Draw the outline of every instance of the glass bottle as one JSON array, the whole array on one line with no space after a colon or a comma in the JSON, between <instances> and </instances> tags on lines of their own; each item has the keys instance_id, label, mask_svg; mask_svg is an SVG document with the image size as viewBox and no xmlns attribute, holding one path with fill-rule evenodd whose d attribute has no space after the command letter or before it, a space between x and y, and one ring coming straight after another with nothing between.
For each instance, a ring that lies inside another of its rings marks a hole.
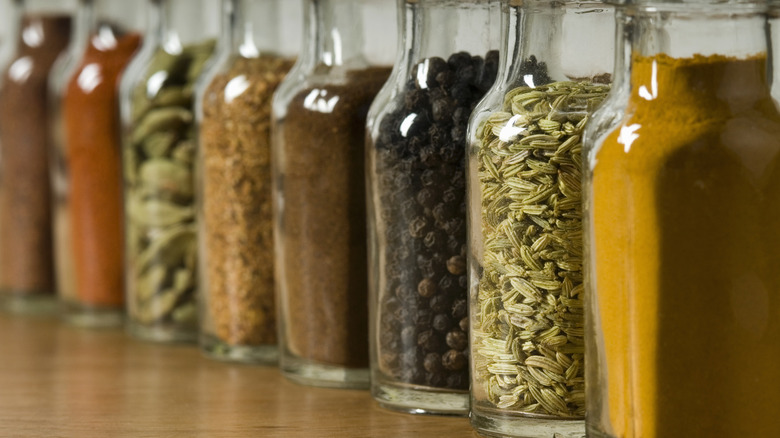
<instances>
[{"instance_id":1,"label":"glass bottle","mask_svg":"<svg viewBox=\"0 0 780 438\"><path fill-rule=\"evenodd\" d=\"M119 105L117 89L123 70L140 45L144 13L137 3L124 0L93 0L84 21L88 31L86 40L76 38L64 60L59 64L50 84L55 96L62 95L55 109L54 156L52 160L52 178L55 196L55 226L57 265L57 279L67 321L85 326L105 326L121 324L124 306L121 221L122 201L119 144Z\"/></svg>"},{"instance_id":2,"label":"glass bottle","mask_svg":"<svg viewBox=\"0 0 780 438\"><path fill-rule=\"evenodd\" d=\"M20 0L0 0L0 69L4 69L16 50L15 43L21 10L21 5Z\"/></svg>"},{"instance_id":3,"label":"glass bottle","mask_svg":"<svg viewBox=\"0 0 780 438\"><path fill-rule=\"evenodd\" d=\"M465 251L466 247L465 170L466 130L469 114L494 82L498 71L498 2L480 0L447 2L435 0L402 1L398 2L400 28L403 36L393 74L372 106L368 122L367 159L370 257L370 279L372 395L383 407L409 412L465 415L468 411L468 332Z\"/></svg>"},{"instance_id":4,"label":"glass bottle","mask_svg":"<svg viewBox=\"0 0 780 438\"><path fill-rule=\"evenodd\" d=\"M197 281L197 248L195 214L195 161L194 86L212 55L220 27L219 3L215 0L149 0L150 23L143 49L130 65L121 83L121 110L123 130L123 168L125 196L125 285L127 289L128 329L137 338L159 341L196 341L198 336Z\"/></svg>"},{"instance_id":5,"label":"glass bottle","mask_svg":"<svg viewBox=\"0 0 780 438\"><path fill-rule=\"evenodd\" d=\"M387 17L392 16L393 0L305 0L305 32L302 52L297 62L275 94L273 104L273 178L275 227L276 275L279 309L281 370L288 378L305 384L340 387L368 387L368 327L364 142L366 116L369 106L391 71L395 26Z\"/></svg>"},{"instance_id":6,"label":"glass bottle","mask_svg":"<svg viewBox=\"0 0 780 438\"><path fill-rule=\"evenodd\" d=\"M780 276L776 271L780 234L774 221L780 211L780 115L771 93L774 82L771 48L775 46L776 14L765 1L640 1L625 6L633 26L623 37L632 54L618 67L628 79L609 103L611 111L622 113L617 124L589 131L584 179L586 272L588 435L596 437L663 437L716 436L725 438L780 436L780 423L773 408L780 400L780 394L770 389L780 385L780 370L773 364L780 360Z\"/></svg>"},{"instance_id":7,"label":"glass bottle","mask_svg":"<svg viewBox=\"0 0 780 438\"><path fill-rule=\"evenodd\" d=\"M614 58L614 8L599 2L531 0L503 3L504 31L502 75L472 115L469 127L468 187L470 236L469 257L471 340L471 424L481 434L499 436L543 437L558 436L580 438L584 433L585 400L582 247L581 170L582 132L589 117L608 94Z\"/></svg>"},{"instance_id":8,"label":"glass bottle","mask_svg":"<svg viewBox=\"0 0 780 438\"><path fill-rule=\"evenodd\" d=\"M15 47L7 68L0 72L0 175L0 299L8 310L20 312L52 311L56 309L56 281L54 268L49 169L49 142L47 114L49 102L47 91L47 78L57 58L68 46L77 0L62 1L50 0L19 0L20 13L11 16L20 19L18 33L12 41Z\"/></svg>"},{"instance_id":9,"label":"glass bottle","mask_svg":"<svg viewBox=\"0 0 780 438\"><path fill-rule=\"evenodd\" d=\"M295 54L300 45L300 36L289 34L285 6L301 4L282 0L233 0L224 2L227 28L214 64L204 76L196 92L196 118L198 122L198 167L197 171L198 219L201 349L212 358L270 364L276 363L278 356L273 270L273 242L271 174L271 105L273 93L293 64ZM299 10L295 17L299 22L303 15Z\"/></svg>"}]
</instances>

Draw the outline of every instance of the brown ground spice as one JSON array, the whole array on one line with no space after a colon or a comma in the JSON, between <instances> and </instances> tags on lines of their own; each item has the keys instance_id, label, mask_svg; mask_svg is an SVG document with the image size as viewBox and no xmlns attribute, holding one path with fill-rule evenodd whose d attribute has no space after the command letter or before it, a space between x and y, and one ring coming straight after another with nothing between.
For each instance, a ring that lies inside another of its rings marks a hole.
<instances>
[{"instance_id":1,"label":"brown ground spice","mask_svg":"<svg viewBox=\"0 0 780 438\"><path fill-rule=\"evenodd\" d=\"M366 218L364 160L365 125L368 108L389 75L389 68L371 68L366 70L348 72L342 84L314 86L301 91L288 106L287 116L281 123L281 156L274 159L281 164L278 185L283 203L279 226L282 244L280 274L287 346L294 355L326 364L365 368L368 364L368 336Z\"/></svg>"},{"instance_id":2,"label":"brown ground spice","mask_svg":"<svg viewBox=\"0 0 780 438\"><path fill-rule=\"evenodd\" d=\"M53 255L48 143L49 133L47 79L53 63L68 44L71 30L71 17L66 15L25 16L19 34L34 32L42 38L35 46L28 45L24 38L20 37L14 60L3 74L0 91L0 219L0 293L41 294L54 294L56 290Z\"/></svg>"},{"instance_id":3,"label":"brown ground spice","mask_svg":"<svg viewBox=\"0 0 780 438\"><path fill-rule=\"evenodd\" d=\"M205 244L203 253L208 280L203 284L208 311L216 336L226 344L254 346L276 343L276 321L274 300L272 211L270 131L272 95L295 61L274 56L262 56L258 58L238 58L227 71L216 76L208 87L203 100L203 116L200 128L200 144L203 161L202 204L205 226L202 230Z\"/></svg>"}]
</instances>

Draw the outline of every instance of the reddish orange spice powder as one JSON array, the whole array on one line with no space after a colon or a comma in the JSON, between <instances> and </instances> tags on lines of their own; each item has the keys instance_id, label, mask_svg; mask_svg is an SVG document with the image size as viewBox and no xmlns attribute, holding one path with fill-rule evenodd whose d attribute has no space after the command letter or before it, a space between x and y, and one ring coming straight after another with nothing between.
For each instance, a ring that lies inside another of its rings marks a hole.
<instances>
[{"instance_id":1,"label":"reddish orange spice powder","mask_svg":"<svg viewBox=\"0 0 780 438\"><path fill-rule=\"evenodd\" d=\"M66 152L70 178L71 226L77 295L80 304L88 306L121 307L124 301L123 286L123 248L121 163L118 83L122 72L141 43L141 35L134 33L120 36L112 47L106 47L104 40L93 39L87 49L82 62L68 84L62 102L64 115Z\"/></svg>"}]
</instances>

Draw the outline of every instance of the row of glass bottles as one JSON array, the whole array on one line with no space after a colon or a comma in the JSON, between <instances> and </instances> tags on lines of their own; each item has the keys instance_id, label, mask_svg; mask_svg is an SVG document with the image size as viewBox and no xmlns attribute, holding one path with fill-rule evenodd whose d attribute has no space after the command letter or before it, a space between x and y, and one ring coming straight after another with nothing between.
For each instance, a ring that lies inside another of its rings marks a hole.
<instances>
[{"instance_id":1,"label":"row of glass bottles","mask_svg":"<svg viewBox=\"0 0 780 438\"><path fill-rule=\"evenodd\" d=\"M687 436L685 421L674 421L681 411L704 417L693 397L711 390L714 397L734 400L711 426L713 434L774 436L771 416L757 408L735 416L756 394L733 385L754 378L764 387L776 384L777 373L763 365L775 358L771 262L773 258L773 151L777 117L767 73L767 7L764 3L689 6L642 2L618 15L620 47L612 78L613 9L599 3L504 2L502 60L496 60L495 25L484 26L494 2L399 2L404 39L393 72L366 116L368 107L390 64L362 35L359 16L366 2L351 0L313 0L307 3L309 45L275 95L274 166L268 162L268 145L247 145L261 170L274 169L276 259L283 372L296 380L320 385L365 386L369 343L373 394L384 406L415 412L465 413L470 378L472 422L482 433L530 436L580 436L583 428L587 342L589 431L598 436ZM216 174L232 169L219 162L210 174L207 154L195 160L191 127L195 117L208 126L210 98L229 105L247 91L246 75L229 76L237 61L272 54L281 72L290 53L277 50L278 40L247 37L251 14L227 11L236 29L198 93L196 117L192 115L193 83L214 43L195 48L186 28L198 19L190 3L177 13L174 0L155 2L154 27L122 82L128 305L135 333L157 339L186 339L193 334L195 272L199 262L201 284L233 290L220 302L235 311L248 302L272 315L269 290L246 301L241 282L211 266L238 258L211 253L209 239L239 245L210 227L209 191L239 196L242 182L218 180ZM81 175L79 147L106 165L118 158L69 138L100 139L105 132L68 132L74 110L54 117L62 140L53 159L57 232L61 262L83 263L87 251L105 264L119 259L105 238L117 223L116 192L80 202L72 197L79 187L112 187L110 173ZM111 99L97 99L109 76L97 81L83 57L133 48L132 32L117 30L134 14L95 0L93 22L90 39L74 38L60 77L52 86L77 108L87 98L99 100L110 115ZM112 323L122 302L104 293L112 283L121 291L121 269L61 266L60 289L79 292L71 302ZM273 337L251 336L240 324L219 322L221 313L205 300L203 344L212 355L268 361ZM749 368L722 366L697 379L676 371L710 356L751 359ZM742 160L717 179L713 159L723 150ZM363 187L362 125L368 117L367 185ZM645 156L644 141L669 145L665 156ZM697 130L675 131L681 120L702 120L709 122ZM733 27L735 32L690 32L716 22ZM717 209L736 204L759 216L744 217ZM366 340L361 310L371 306L370 342ZM368 191L368 239L361 211L364 192ZM659 362L661 344L678 362ZM702 227L701 211L723 224ZM267 244L269 231L244 229ZM205 88L226 72L224 89ZM229 4L244 13L254 2L247 0ZM612 86L614 91L601 112L593 113ZM368 240L369 273L360 272ZM653 180L637 180L640 163ZM204 162L196 188L194 162ZM236 209L228 214L248 217L253 211ZM701 266L673 261L708 259ZM681 133L676 143L665 140L669 133ZM195 192L202 193L198 209L192 204ZM719 257L722 244L736 249ZM626 213L645 208L649 216ZM198 234L202 259L195 258ZM369 286L369 303L359 297ZM720 305L700 308L710 298ZM271 200L257 201L269 212ZM585 312L592 324L585 335ZM682 286L691 296L677 297ZM652 228L641 221L656 218Z\"/></svg>"}]
</instances>

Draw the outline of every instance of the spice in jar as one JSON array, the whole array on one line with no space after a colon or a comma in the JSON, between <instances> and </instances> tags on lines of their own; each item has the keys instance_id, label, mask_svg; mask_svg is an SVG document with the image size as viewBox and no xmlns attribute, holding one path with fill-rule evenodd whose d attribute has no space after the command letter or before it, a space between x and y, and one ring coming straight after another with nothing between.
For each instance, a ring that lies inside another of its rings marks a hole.
<instances>
[{"instance_id":1,"label":"spice in jar","mask_svg":"<svg viewBox=\"0 0 780 438\"><path fill-rule=\"evenodd\" d=\"M695 55L686 59L660 54L633 58L631 73L632 91L623 121L594 151L590 196L593 286L597 328L603 347L606 411L615 436L644 438L704 436L733 437L761 437L780 436L776 407L780 402L780 368L780 274L776 268L780 255L780 231L775 220L780 214L780 115L771 95L765 54L741 59L719 55Z\"/></svg>"},{"instance_id":2,"label":"spice in jar","mask_svg":"<svg viewBox=\"0 0 780 438\"><path fill-rule=\"evenodd\" d=\"M203 162L202 175L203 252L204 266L207 272L202 286L206 299L207 313L212 323L213 334L224 344L235 346L251 346L272 345L277 343L273 269L274 265L270 147L271 101L275 90L293 64L292 60L276 56L265 55L255 58L237 58L226 71L215 76L208 87L202 100L203 112L199 136Z\"/></svg>"},{"instance_id":3,"label":"spice in jar","mask_svg":"<svg viewBox=\"0 0 780 438\"><path fill-rule=\"evenodd\" d=\"M396 99L395 108L379 121L379 133L374 145L376 149L376 213L381 219L379 248L385 260L382 289L379 294L379 369L385 376L405 383L461 390L468 390L468 335L466 256L466 175L465 168L466 130L471 112L495 80L498 67L498 53L492 50L484 58L463 52L455 53L446 60L436 57L423 59L414 66L403 91Z\"/></svg>"},{"instance_id":4,"label":"spice in jar","mask_svg":"<svg viewBox=\"0 0 780 438\"><path fill-rule=\"evenodd\" d=\"M534 87L520 86L507 93L501 110L489 115L477 131L476 163L479 188L480 227L484 242L478 270L480 274L473 331L475 380L493 408L531 414L575 418L585 415L582 209L581 204L582 133L590 115L605 98L611 87L585 80L552 82ZM524 63L536 77L546 78L546 66L529 59Z\"/></svg>"},{"instance_id":5,"label":"spice in jar","mask_svg":"<svg viewBox=\"0 0 780 438\"><path fill-rule=\"evenodd\" d=\"M388 77L391 69L383 67L372 67L345 72L343 81L308 87L297 94L289 105L284 119L277 121L279 131L275 134L281 155L274 159L278 170L276 185L280 198L278 223L280 264L279 269L280 294L286 347L296 357L323 364L363 369L368 366L368 338L367 267L364 145L366 116L371 102Z\"/></svg>"},{"instance_id":6,"label":"spice in jar","mask_svg":"<svg viewBox=\"0 0 780 438\"><path fill-rule=\"evenodd\" d=\"M72 21L69 15L25 15L22 21L20 33L29 37L20 37L14 58L0 80L0 177L0 294L11 294L23 296L53 296L56 289L53 254L48 142L49 136L47 78L54 62L69 42Z\"/></svg>"},{"instance_id":7,"label":"spice in jar","mask_svg":"<svg viewBox=\"0 0 780 438\"><path fill-rule=\"evenodd\" d=\"M128 312L133 322L139 326L170 325L194 332L197 328L196 275L197 257L194 166L196 150L194 136L193 87L213 51L214 41L183 47L180 53L171 54L161 48L153 55L144 76L132 93L131 126L126 135L124 150L124 170L126 209L126 257L128 265Z\"/></svg>"},{"instance_id":8,"label":"spice in jar","mask_svg":"<svg viewBox=\"0 0 780 438\"><path fill-rule=\"evenodd\" d=\"M75 272L76 304L88 308L99 307L121 309L124 303L123 270L122 196L118 86L120 75L140 44L141 36L136 33L115 33L112 40L98 34L91 36L84 55L66 87L62 100L65 134L64 138L70 188L69 199L69 219Z\"/></svg>"}]
</instances>

